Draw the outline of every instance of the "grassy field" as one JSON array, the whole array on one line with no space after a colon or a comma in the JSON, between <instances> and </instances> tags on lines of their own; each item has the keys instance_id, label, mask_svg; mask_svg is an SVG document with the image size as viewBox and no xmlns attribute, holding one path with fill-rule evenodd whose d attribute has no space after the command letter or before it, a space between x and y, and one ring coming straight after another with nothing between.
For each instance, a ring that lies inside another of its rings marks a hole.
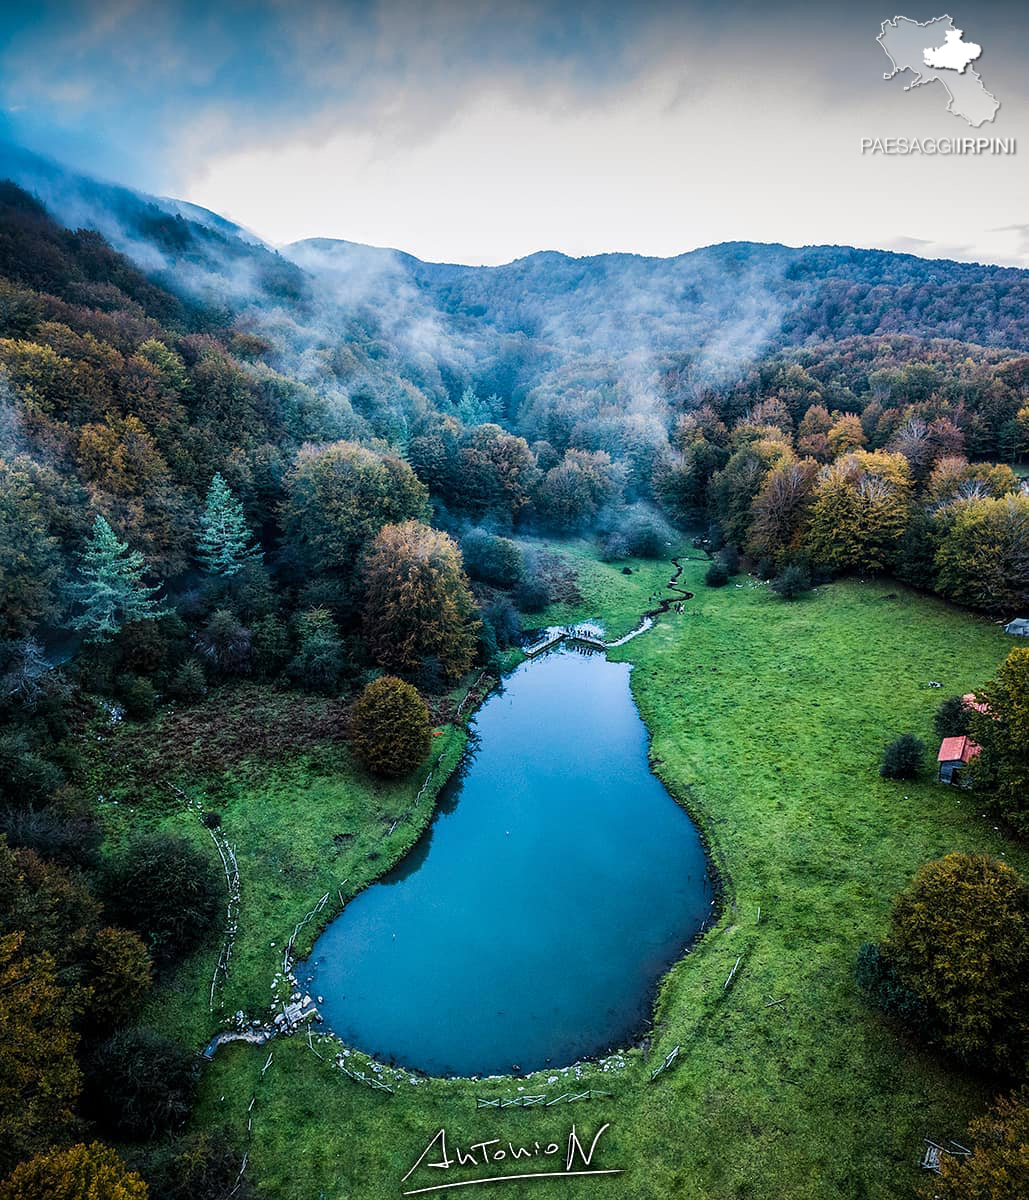
<instances>
[{"instance_id":1,"label":"grassy field","mask_svg":"<svg viewBox=\"0 0 1029 1200\"><path fill-rule=\"evenodd\" d=\"M264 1048L226 1046L205 1071L197 1123L227 1125L242 1137L251 1122L249 1172L274 1200L374 1200L401 1194L401 1178L440 1126L462 1147L493 1136L523 1144L565 1139L572 1120L587 1137L610 1121L594 1166L625 1169L624 1175L536 1182L537 1196L802 1200L909 1197L924 1137L956 1137L989 1097L982 1085L900 1039L863 1005L852 984L857 947L882 933L892 895L924 861L952 849L989 850L1027 870L1027 857L980 815L971 796L931 782L889 783L877 775L883 744L910 730L931 741L931 713L941 697L969 689L990 676L1011 645L995 625L889 583L838 582L788 606L745 575L717 592L703 586L704 564L690 561L681 581L697 598L615 653L634 664L633 689L651 733L654 768L700 821L726 874L726 906L717 927L665 978L651 1040L625 1056L625 1066L505 1080L430 1080L387 1071L395 1094L370 1090L332 1066L329 1040L293 1037ZM370 860L367 847L381 844L383 818L405 804L405 797L371 792L345 761L301 761L227 784L216 798L228 835L240 846L244 891L241 943L226 1006L266 1003L278 946L313 900L352 872L344 892L385 868L405 846L391 843ZM582 604L544 613L541 622L598 618L614 636L631 628L671 569L663 562L627 576L574 545ZM187 966L153 1013L185 1036L204 1027L210 960ZM614 1094L570 1107L476 1111L475 1098L568 1091L572 1083ZM650 1072L674 1046L682 1047L674 1065L651 1084ZM442 1182L439 1172L422 1170L406 1187ZM476 1187L483 1197L511 1195L512 1185ZM338 830L357 834L340 849L332 838ZM723 984L739 958L734 985ZM462 734L450 731L456 755Z\"/></svg>"},{"instance_id":2,"label":"grassy field","mask_svg":"<svg viewBox=\"0 0 1029 1200\"><path fill-rule=\"evenodd\" d=\"M217 812L222 818L221 831L235 850L240 877L239 931L232 945L230 970L211 1002L211 983L222 947L221 934L159 982L143 1018L190 1046L202 1047L240 1009L250 1017L265 1018L274 997L271 980L281 968L285 943L296 924L327 892L331 897L322 914L304 927L295 944L303 955L340 906L411 849L433 814L437 792L459 761L465 745L464 725L446 725L439 731L424 769L397 783L372 779L355 764L342 743L318 747L267 767L246 761L215 778L172 771L172 779L199 807L189 807L165 786L133 787L133 803L108 801L102 809L109 848L115 849L140 826L184 836L200 847L222 871L215 843L199 819L199 810ZM416 798L430 767L434 767L430 785ZM113 774L118 773L118 746L112 753Z\"/></svg>"}]
</instances>

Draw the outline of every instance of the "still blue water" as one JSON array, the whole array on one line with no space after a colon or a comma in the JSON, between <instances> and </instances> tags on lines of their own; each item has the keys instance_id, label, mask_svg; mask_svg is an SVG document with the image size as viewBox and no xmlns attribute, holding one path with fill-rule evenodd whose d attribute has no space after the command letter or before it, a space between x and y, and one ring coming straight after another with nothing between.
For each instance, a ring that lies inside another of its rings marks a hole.
<instances>
[{"instance_id":1,"label":"still blue water","mask_svg":"<svg viewBox=\"0 0 1029 1200\"><path fill-rule=\"evenodd\" d=\"M318 940L307 964L326 1024L345 1041L380 1058L436 1074L490 1074L562 1065L627 1044L649 1019L658 980L697 932L712 902L705 856L696 828L647 767L647 733L630 694L629 666L565 647L518 667L480 709L472 726L474 749L463 773L445 788L435 820L412 852L392 871L352 900Z\"/></svg>"}]
</instances>

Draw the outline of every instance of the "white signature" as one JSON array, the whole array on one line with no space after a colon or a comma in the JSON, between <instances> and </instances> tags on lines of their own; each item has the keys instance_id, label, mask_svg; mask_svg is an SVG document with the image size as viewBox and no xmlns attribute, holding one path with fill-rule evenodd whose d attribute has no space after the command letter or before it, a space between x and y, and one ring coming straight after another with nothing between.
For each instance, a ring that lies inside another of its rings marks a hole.
<instances>
[{"instance_id":1,"label":"white signature","mask_svg":"<svg viewBox=\"0 0 1029 1200\"><path fill-rule=\"evenodd\" d=\"M497 1182L622 1174L621 1169L601 1169L592 1166L593 1158L601 1138L611 1123L605 1123L599 1128L586 1150L573 1123L564 1146L557 1142L534 1142L527 1145L517 1144L497 1138L485 1139L462 1149L459 1145L448 1146L446 1129L441 1127L400 1182L404 1183L420 1168L432 1168L448 1171L455 1167L495 1167L500 1173L483 1177L416 1188L402 1192L405 1197L455 1188ZM556 1159L564 1150L564 1169L543 1171L537 1170L511 1172L508 1165L524 1159Z\"/></svg>"}]
</instances>

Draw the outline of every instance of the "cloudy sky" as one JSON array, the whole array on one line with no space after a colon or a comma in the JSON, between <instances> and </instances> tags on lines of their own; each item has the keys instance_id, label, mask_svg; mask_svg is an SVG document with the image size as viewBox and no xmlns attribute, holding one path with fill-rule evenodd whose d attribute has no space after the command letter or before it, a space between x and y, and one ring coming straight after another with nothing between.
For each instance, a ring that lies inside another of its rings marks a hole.
<instances>
[{"instance_id":1,"label":"cloudy sky","mask_svg":"<svg viewBox=\"0 0 1029 1200\"><path fill-rule=\"evenodd\" d=\"M101 177L204 204L277 243L318 235L393 246L433 260L496 264L544 248L578 255L612 250L667 255L726 240L853 244L1029 266L1029 10L1022 0L956 0L957 7L920 8L896 1L904 14L923 23L945 11L984 52L974 65L1001 106L995 120L976 131L946 109L946 94L937 82L905 93L911 75L883 80L891 65L875 38L895 10L861 0L807 4L753 0L610 3L606 0L380 0L370 3L291 0L0 0L0 135ZM862 137L942 138L986 135L1024 141L1015 156L870 158L861 154Z\"/></svg>"}]
</instances>

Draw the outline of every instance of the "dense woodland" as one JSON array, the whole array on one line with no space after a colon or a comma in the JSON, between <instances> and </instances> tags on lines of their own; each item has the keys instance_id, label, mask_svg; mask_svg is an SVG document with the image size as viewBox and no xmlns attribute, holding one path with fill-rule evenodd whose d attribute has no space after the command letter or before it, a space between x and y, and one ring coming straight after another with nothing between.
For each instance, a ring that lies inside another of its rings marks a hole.
<instances>
[{"instance_id":1,"label":"dense woodland","mask_svg":"<svg viewBox=\"0 0 1029 1200\"><path fill-rule=\"evenodd\" d=\"M237 1156L220 1135L154 1139L183 1125L196 1082L193 1053L134 1023L155 976L190 952L221 914L221 881L185 842L147 835L112 859L80 776L81 738L98 711L139 723L245 682L354 700L350 736L361 763L382 776L404 774L425 759L431 734L427 704L475 667L493 669L562 583L546 553L519 540L528 535L595 537L608 560L658 556L685 531L711 551L713 587L746 566L789 599L837 574L886 575L1001 619L1029 611L1029 497L1015 469L1029 454L1029 284L1022 272L843 249L724 246L660 263L619 255L579 262L546 253L492 271L433 265L342 243L305 243L281 257L206 214L159 207L113 189L77 190L98 212L97 229L69 228L37 199L10 182L0 187L0 1043L0 1178L18 1167L0 1196L29 1196L86 1162L136 1197L136 1177L95 1138L127 1144L154 1197L225 1196L236 1182ZM1013 829L1025 832L1025 732L1013 722L1008 742L980 719L984 780ZM885 947L864 955L865 985L915 1026L933 1011L912 998L913 961L902 911ZM979 863L946 868L969 872L1026 923L1025 885ZM1025 702L1024 663L995 682L997 713ZM1024 1044L1000 1047L996 1069L1014 1079L1024 1072ZM979 1041L955 1018L958 1053L981 1056ZM1011 1021L1006 992L994 1024Z\"/></svg>"}]
</instances>

